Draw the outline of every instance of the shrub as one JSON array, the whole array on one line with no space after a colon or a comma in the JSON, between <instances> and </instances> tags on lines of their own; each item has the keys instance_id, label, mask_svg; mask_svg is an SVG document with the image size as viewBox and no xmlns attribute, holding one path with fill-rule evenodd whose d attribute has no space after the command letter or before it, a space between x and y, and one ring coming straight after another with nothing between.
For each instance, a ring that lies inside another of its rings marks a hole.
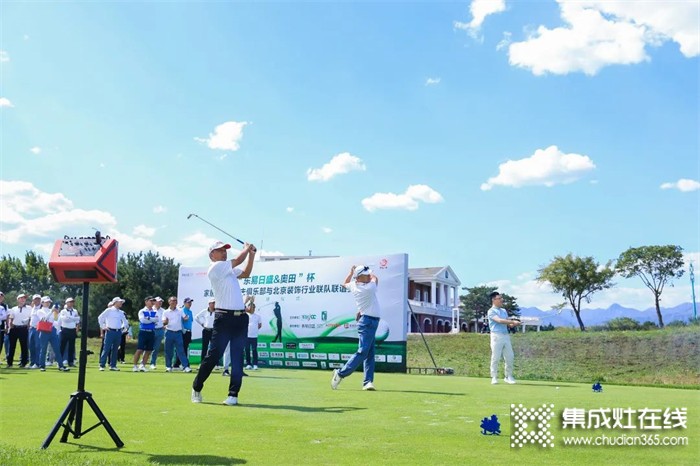
<instances>
[{"instance_id":1,"label":"shrub","mask_svg":"<svg viewBox=\"0 0 700 466\"><path fill-rule=\"evenodd\" d=\"M687 326L687 323L681 320L674 320L665 325L668 327L683 327Z\"/></svg>"},{"instance_id":2,"label":"shrub","mask_svg":"<svg viewBox=\"0 0 700 466\"><path fill-rule=\"evenodd\" d=\"M640 330L641 328L640 324L636 320L629 317L619 317L611 320L607 322L607 328L610 330Z\"/></svg>"}]
</instances>

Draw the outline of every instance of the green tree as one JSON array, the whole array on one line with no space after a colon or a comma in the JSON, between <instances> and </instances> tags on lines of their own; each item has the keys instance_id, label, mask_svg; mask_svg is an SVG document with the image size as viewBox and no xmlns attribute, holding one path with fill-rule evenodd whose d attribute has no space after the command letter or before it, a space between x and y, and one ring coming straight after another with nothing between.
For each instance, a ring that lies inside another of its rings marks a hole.
<instances>
[{"instance_id":1,"label":"green tree","mask_svg":"<svg viewBox=\"0 0 700 466\"><path fill-rule=\"evenodd\" d=\"M644 246L636 248L630 248L620 254L616 266L617 272L625 278L629 278L636 275L641 278L642 282L653 292L659 327L664 327L660 306L660 297L667 282L672 286L671 280L682 276L684 272L683 268L684 264L681 246L667 245L665 246Z\"/></svg>"},{"instance_id":2,"label":"green tree","mask_svg":"<svg viewBox=\"0 0 700 466\"><path fill-rule=\"evenodd\" d=\"M581 331L585 331L585 327L580 314L582 300L590 304L592 294L596 292L613 286L612 279L615 273L611 266L611 260L603 268L591 257L583 257L573 256L571 253L563 257L557 256L546 266L540 269L537 279L540 283L548 282L555 292L562 294L566 301L556 307L561 309L568 304L572 309L578 321Z\"/></svg>"},{"instance_id":3,"label":"green tree","mask_svg":"<svg viewBox=\"0 0 700 466\"><path fill-rule=\"evenodd\" d=\"M21 260L18 258L3 255L0 259L0 283L6 296L6 303L12 303L10 307L14 305L14 298L21 292L26 292L23 289L24 266Z\"/></svg>"},{"instance_id":4,"label":"green tree","mask_svg":"<svg viewBox=\"0 0 700 466\"><path fill-rule=\"evenodd\" d=\"M171 258L162 257L158 254L150 251L145 253L141 252L137 254L129 253L119 259L118 269L121 297L127 300L122 308L130 319L136 319L138 311L142 308L144 298L149 295L154 296L158 295L166 299L169 295L177 295L177 286L179 275L179 265Z\"/></svg>"},{"instance_id":5,"label":"green tree","mask_svg":"<svg viewBox=\"0 0 700 466\"><path fill-rule=\"evenodd\" d=\"M460 296L460 314L463 321L469 323L473 319L478 319L483 318L491 307L491 301L489 294L497 290L495 286L474 286L461 288L469 293ZM517 303L517 299L505 293L501 293L504 300L503 305L509 316L520 316L520 309Z\"/></svg>"}]
</instances>

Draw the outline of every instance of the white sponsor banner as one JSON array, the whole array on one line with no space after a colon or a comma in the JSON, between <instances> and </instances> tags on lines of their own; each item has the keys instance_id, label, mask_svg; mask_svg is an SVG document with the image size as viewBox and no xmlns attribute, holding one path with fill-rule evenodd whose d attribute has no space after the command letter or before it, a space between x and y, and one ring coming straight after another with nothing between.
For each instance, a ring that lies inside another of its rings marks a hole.
<instances>
[{"instance_id":1,"label":"white sponsor banner","mask_svg":"<svg viewBox=\"0 0 700 466\"><path fill-rule=\"evenodd\" d=\"M270 261L266 262L255 262L250 278L238 280L243 293L256 296L257 313L262 317L261 336L275 337L280 324L284 340L300 339L357 337L356 308L353 295L341 286L352 265L368 264L379 280L377 295L381 311L381 318L377 332L377 342L406 342L407 292L407 254L386 255ZM214 294L207 276L208 267L191 267L181 266L179 275L178 298L181 303L187 296L194 300L192 309L194 314L207 306L207 301ZM195 339L201 338L202 327L197 323L193 323L193 335ZM282 349L281 343L270 343L270 349ZM313 349L313 347L299 347L303 349Z\"/></svg>"}]
</instances>

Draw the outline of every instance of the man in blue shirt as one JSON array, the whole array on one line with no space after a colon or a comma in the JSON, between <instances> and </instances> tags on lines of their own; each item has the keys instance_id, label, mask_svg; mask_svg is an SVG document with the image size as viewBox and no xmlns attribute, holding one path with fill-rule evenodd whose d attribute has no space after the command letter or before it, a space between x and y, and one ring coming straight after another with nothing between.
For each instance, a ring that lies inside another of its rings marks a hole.
<instances>
[{"instance_id":1,"label":"man in blue shirt","mask_svg":"<svg viewBox=\"0 0 700 466\"><path fill-rule=\"evenodd\" d=\"M187 317L186 321L183 317L182 324L183 330L183 345L184 353L189 359L189 347L192 337L192 326L194 319L193 313L191 310L193 299L189 298L185 298L182 309L183 313ZM176 357L176 361L174 365L175 368L179 368L181 364L179 357Z\"/></svg>"},{"instance_id":2,"label":"man in blue shirt","mask_svg":"<svg viewBox=\"0 0 700 466\"><path fill-rule=\"evenodd\" d=\"M500 293L494 291L489 295L491 299L492 305L487 314L490 330L491 361L490 366L490 370L492 379L491 384L498 384L498 364L502 355L505 361L505 376L504 381L509 384L517 383L513 377L513 363L514 355L508 330L521 324L518 320L509 319L507 311L501 307L503 304L503 298Z\"/></svg>"}]
</instances>

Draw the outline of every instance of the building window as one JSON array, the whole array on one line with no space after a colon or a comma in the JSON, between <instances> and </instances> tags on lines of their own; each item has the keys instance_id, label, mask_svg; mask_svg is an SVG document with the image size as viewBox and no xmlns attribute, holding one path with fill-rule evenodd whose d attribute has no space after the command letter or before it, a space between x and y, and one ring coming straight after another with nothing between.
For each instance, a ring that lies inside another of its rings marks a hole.
<instances>
[{"instance_id":1,"label":"building window","mask_svg":"<svg viewBox=\"0 0 700 466\"><path fill-rule=\"evenodd\" d=\"M421 299L421 293L420 289L416 289L415 292L415 297L414 297L416 301L420 301Z\"/></svg>"}]
</instances>

